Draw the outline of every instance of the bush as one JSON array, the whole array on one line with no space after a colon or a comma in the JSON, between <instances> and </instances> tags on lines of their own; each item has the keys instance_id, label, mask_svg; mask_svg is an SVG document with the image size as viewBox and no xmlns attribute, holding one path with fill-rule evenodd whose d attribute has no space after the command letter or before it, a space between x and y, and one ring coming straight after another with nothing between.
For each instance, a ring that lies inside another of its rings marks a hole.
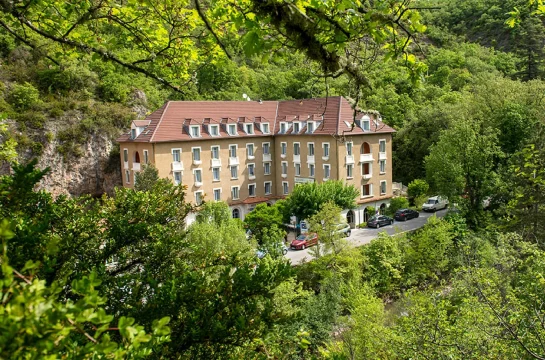
<instances>
[{"instance_id":1,"label":"bush","mask_svg":"<svg viewBox=\"0 0 545 360\"><path fill-rule=\"evenodd\" d=\"M365 222L363 222L359 224L358 227L359 228L365 228L367 227L367 223Z\"/></svg>"},{"instance_id":2,"label":"bush","mask_svg":"<svg viewBox=\"0 0 545 360\"><path fill-rule=\"evenodd\" d=\"M429 190L429 184L424 180L420 179L416 179L409 183L407 192L410 199L414 199L418 197L427 195L427 194Z\"/></svg>"},{"instance_id":3,"label":"bush","mask_svg":"<svg viewBox=\"0 0 545 360\"><path fill-rule=\"evenodd\" d=\"M423 210L422 209L422 205L427 201L428 197L427 195L421 195L413 200L415 208L419 211Z\"/></svg>"},{"instance_id":4,"label":"bush","mask_svg":"<svg viewBox=\"0 0 545 360\"><path fill-rule=\"evenodd\" d=\"M10 104L14 107L19 110L25 110L30 108L36 104L41 103L39 91L31 84L27 82L23 84L15 84L10 92L8 96L8 100Z\"/></svg>"},{"instance_id":5,"label":"bush","mask_svg":"<svg viewBox=\"0 0 545 360\"><path fill-rule=\"evenodd\" d=\"M388 209L388 213L393 214L398 210L401 209L405 208L409 208L409 202L407 198L403 197L399 197L395 198L392 198L390 202L390 206Z\"/></svg>"}]
</instances>

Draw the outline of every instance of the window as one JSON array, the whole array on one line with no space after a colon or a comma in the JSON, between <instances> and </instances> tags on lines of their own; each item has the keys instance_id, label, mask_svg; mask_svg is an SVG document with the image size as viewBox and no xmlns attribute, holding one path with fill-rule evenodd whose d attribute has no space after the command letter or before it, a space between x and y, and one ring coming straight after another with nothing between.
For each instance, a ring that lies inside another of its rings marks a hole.
<instances>
[{"instance_id":1,"label":"window","mask_svg":"<svg viewBox=\"0 0 545 360\"><path fill-rule=\"evenodd\" d=\"M295 166L295 176L301 176L301 167L300 163L296 163L294 164Z\"/></svg>"},{"instance_id":2,"label":"window","mask_svg":"<svg viewBox=\"0 0 545 360\"><path fill-rule=\"evenodd\" d=\"M294 146L294 155L300 155L300 143L295 143L293 144Z\"/></svg>"},{"instance_id":3,"label":"window","mask_svg":"<svg viewBox=\"0 0 545 360\"><path fill-rule=\"evenodd\" d=\"M368 116L364 116L361 120L361 126L364 131L369 131L370 129L370 118Z\"/></svg>"},{"instance_id":4,"label":"window","mask_svg":"<svg viewBox=\"0 0 545 360\"><path fill-rule=\"evenodd\" d=\"M237 157L237 145L230 145L229 148L229 156L232 157L232 158Z\"/></svg>"},{"instance_id":5,"label":"window","mask_svg":"<svg viewBox=\"0 0 545 360\"><path fill-rule=\"evenodd\" d=\"M347 155L351 155L353 154L352 147L353 149L353 144L352 142L348 142L346 143Z\"/></svg>"},{"instance_id":6,"label":"window","mask_svg":"<svg viewBox=\"0 0 545 360\"><path fill-rule=\"evenodd\" d=\"M195 138L200 137L200 126L191 126L191 137Z\"/></svg>"},{"instance_id":7,"label":"window","mask_svg":"<svg viewBox=\"0 0 545 360\"><path fill-rule=\"evenodd\" d=\"M379 161L380 169L380 173L385 173L386 160L381 160Z\"/></svg>"},{"instance_id":8,"label":"window","mask_svg":"<svg viewBox=\"0 0 545 360\"><path fill-rule=\"evenodd\" d=\"M283 192L284 195L287 195L289 192L289 186L288 182L282 182Z\"/></svg>"},{"instance_id":9,"label":"window","mask_svg":"<svg viewBox=\"0 0 545 360\"><path fill-rule=\"evenodd\" d=\"M322 144L323 146L323 156L325 157L329 157L329 153L330 149L329 147L329 143L324 143Z\"/></svg>"},{"instance_id":10,"label":"window","mask_svg":"<svg viewBox=\"0 0 545 360\"><path fill-rule=\"evenodd\" d=\"M240 219L240 210L236 208L232 210L232 218L238 219L239 217Z\"/></svg>"},{"instance_id":11,"label":"window","mask_svg":"<svg viewBox=\"0 0 545 360\"><path fill-rule=\"evenodd\" d=\"M211 158L214 159L219 159L219 153L220 147L218 146L212 146L211 149Z\"/></svg>"},{"instance_id":12,"label":"window","mask_svg":"<svg viewBox=\"0 0 545 360\"><path fill-rule=\"evenodd\" d=\"M254 134L254 125L252 124L245 124L245 130L247 134Z\"/></svg>"},{"instance_id":13,"label":"window","mask_svg":"<svg viewBox=\"0 0 545 360\"><path fill-rule=\"evenodd\" d=\"M264 185L265 191L265 195L270 195L271 193L272 186L272 182L265 182Z\"/></svg>"},{"instance_id":14,"label":"window","mask_svg":"<svg viewBox=\"0 0 545 360\"><path fill-rule=\"evenodd\" d=\"M369 163L367 162L362 164L362 176L365 175L371 175L372 165Z\"/></svg>"},{"instance_id":15,"label":"window","mask_svg":"<svg viewBox=\"0 0 545 360\"><path fill-rule=\"evenodd\" d=\"M280 124L280 133L282 134L286 133L287 125L287 124L283 122L281 123Z\"/></svg>"},{"instance_id":16,"label":"window","mask_svg":"<svg viewBox=\"0 0 545 360\"><path fill-rule=\"evenodd\" d=\"M263 154L266 155L270 154L270 144L268 143L263 143Z\"/></svg>"},{"instance_id":17,"label":"window","mask_svg":"<svg viewBox=\"0 0 545 360\"><path fill-rule=\"evenodd\" d=\"M386 151L386 140L379 140L379 152L381 153L385 153Z\"/></svg>"},{"instance_id":18,"label":"window","mask_svg":"<svg viewBox=\"0 0 545 360\"><path fill-rule=\"evenodd\" d=\"M219 125L209 125L209 132L211 136L218 136L219 134Z\"/></svg>"},{"instance_id":19,"label":"window","mask_svg":"<svg viewBox=\"0 0 545 360\"><path fill-rule=\"evenodd\" d=\"M248 144L246 145L247 149L247 154L248 158L254 157L254 144Z\"/></svg>"},{"instance_id":20,"label":"window","mask_svg":"<svg viewBox=\"0 0 545 360\"><path fill-rule=\"evenodd\" d=\"M236 124L229 124L228 127L228 131L229 135L233 136L237 134L236 128Z\"/></svg>"},{"instance_id":21,"label":"window","mask_svg":"<svg viewBox=\"0 0 545 360\"><path fill-rule=\"evenodd\" d=\"M314 156L314 143L308 143L308 155L310 156Z\"/></svg>"},{"instance_id":22,"label":"window","mask_svg":"<svg viewBox=\"0 0 545 360\"><path fill-rule=\"evenodd\" d=\"M124 158L124 162L128 162L128 149L124 149L123 152L124 156L123 154Z\"/></svg>"},{"instance_id":23,"label":"window","mask_svg":"<svg viewBox=\"0 0 545 360\"><path fill-rule=\"evenodd\" d=\"M215 189L213 190L214 196L214 201L220 201L221 199L221 189Z\"/></svg>"},{"instance_id":24,"label":"window","mask_svg":"<svg viewBox=\"0 0 545 360\"><path fill-rule=\"evenodd\" d=\"M232 166L230 167L231 173L231 178L233 179L237 179L238 177L238 166Z\"/></svg>"},{"instance_id":25,"label":"window","mask_svg":"<svg viewBox=\"0 0 545 360\"><path fill-rule=\"evenodd\" d=\"M202 203L202 199L203 195L202 191L198 191L196 192L195 193L195 201L197 205L201 205Z\"/></svg>"},{"instance_id":26,"label":"window","mask_svg":"<svg viewBox=\"0 0 545 360\"><path fill-rule=\"evenodd\" d=\"M288 163L284 161L281 163L282 175L287 175L287 165Z\"/></svg>"},{"instance_id":27,"label":"window","mask_svg":"<svg viewBox=\"0 0 545 360\"><path fill-rule=\"evenodd\" d=\"M250 184L248 185L249 197L255 197L256 195L256 184Z\"/></svg>"},{"instance_id":28,"label":"window","mask_svg":"<svg viewBox=\"0 0 545 360\"><path fill-rule=\"evenodd\" d=\"M149 162L148 150L144 150L143 152L144 156L144 163L146 164L150 163Z\"/></svg>"},{"instance_id":29,"label":"window","mask_svg":"<svg viewBox=\"0 0 545 360\"><path fill-rule=\"evenodd\" d=\"M195 179L195 183L202 183L202 170L200 169L195 169L194 172Z\"/></svg>"},{"instance_id":30,"label":"window","mask_svg":"<svg viewBox=\"0 0 545 360\"><path fill-rule=\"evenodd\" d=\"M136 133L136 129L131 129L131 139L135 139L137 137Z\"/></svg>"},{"instance_id":31,"label":"window","mask_svg":"<svg viewBox=\"0 0 545 360\"><path fill-rule=\"evenodd\" d=\"M173 172L174 182L175 185L179 185L180 184L182 180L182 176L181 172Z\"/></svg>"},{"instance_id":32,"label":"window","mask_svg":"<svg viewBox=\"0 0 545 360\"><path fill-rule=\"evenodd\" d=\"M322 165L324 166L324 179L329 179L330 177L330 166L331 165L327 164Z\"/></svg>"},{"instance_id":33,"label":"window","mask_svg":"<svg viewBox=\"0 0 545 360\"><path fill-rule=\"evenodd\" d=\"M314 177L315 175L315 165L313 164L309 164L309 175L310 177Z\"/></svg>"},{"instance_id":34,"label":"window","mask_svg":"<svg viewBox=\"0 0 545 360\"><path fill-rule=\"evenodd\" d=\"M314 132L314 128L315 124L314 122L307 122L307 131L308 133L312 133Z\"/></svg>"},{"instance_id":35,"label":"window","mask_svg":"<svg viewBox=\"0 0 545 360\"><path fill-rule=\"evenodd\" d=\"M353 166L352 164L348 164L346 165L347 171L347 178L352 178L353 176Z\"/></svg>"},{"instance_id":36,"label":"window","mask_svg":"<svg viewBox=\"0 0 545 360\"><path fill-rule=\"evenodd\" d=\"M213 181L220 181L220 168L218 167L214 167L213 169L212 167L213 177Z\"/></svg>"},{"instance_id":37,"label":"window","mask_svg":"<svg viewBox=\"0 0 545 360\"><path fill-rule=\"evenodd\" d=\"M129 170L125 170L125 176L127 185L128 184L130 184L130 172Z\"/></svg>"},{"instance_id":38,"label":"window","mask_svg":"<svg viewBox=\"0 0 545 360\"><path fill-rule=\"evenodd\" d=\"M300 123L298 122L294 122L293 125L293 133L297 133L296 134L300 132Z\"/></svg>"},{"instance_id":39,"label":"window","mask_svg":"<svg viewBox=\"0 0 545 360\"><path fill-rule=\"evenodd\" d=\"M239 187L237 186L233 186L235 187L231 187L231 194L232 200L236 200L239 199Z\"/></svg>"},{"instance_id":40,"label":"window","mask_svg":"<svg viewBox=\"0 0 545 360\"><path fill-rule=\"evenodd\" d=\"M380 184L380 191L381 195L386 194L386 181L381 181Z\"/></svg>"},{"instance_id":41,"label":"window","mask_svg":"<svg viewBox=\"0 0 545 360\"><path fill-rule=\"evenodd\" d=\"M371 196L372 196L372 184L367 184L362 186L362 197Z\"/></svg>"},{"instance_id":42,"label":"window","mask_svg":"<svg viewBox=\"0 0 545 360\"><path fill-rule=\"evenodd\" d=\"M248 164L248 175L251 177L255 177L255 164Z\"/></svg>"},{"instance_id":43,"label":"window","mask_svg":"<svg viewBox=\"0 0 545 360\"><path fill-rule=\"evenodd\" d=\"M173 162L180 162L180 156L181 150L179 149L174 149L172 150Z\"/></svg>"},{"instance_id":44,"label":"window","mask_svg":"<svg viewBox=\"0 0 545 360\"><path fill-rule=\"evenodd\" d=\"M282 142L281 145L281 155L284 155L284 157L287 153L287 144L286 142Z\"/></svg>"},{"instance_id":45,"label":"window","mask_svg":"<svg viewBox=\"0 0 545 360\"><path fill-rule=\"evenodd\" d=\"M270 132L269 128L269 124L267 123L262 123L261 125L261 129L262 133L267 134Z\"/></svg>"},{"instance_id":46,"label":"window","mask_svg":"<svg viewBox=\"0 0 545 360\"><path fill-rule=\"evenodd\" d=\"M196 162L201 160L200 151L202 150L199 148L192 148L193 160L194 161Z\"/></svg>"},{"instance_id":47,"label":"window","mask_svg":"<svg viewBox=\"0 0 545 360\"><path fill-rule=\"evenodd\" d=\"M271 168L271 163L269 162L265 162L264 165L264 174L266 175L270 175L271 171L270 172Z\"/></svg>"}]
</instances>

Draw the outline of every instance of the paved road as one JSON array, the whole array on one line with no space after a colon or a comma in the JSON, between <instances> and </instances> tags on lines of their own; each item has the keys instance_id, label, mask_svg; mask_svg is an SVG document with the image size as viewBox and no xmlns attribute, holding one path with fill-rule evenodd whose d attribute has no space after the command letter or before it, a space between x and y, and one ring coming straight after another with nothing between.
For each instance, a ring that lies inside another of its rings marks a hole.
<instances>
[{"instance_id":1,"label":"paved road","mask_svg":"<svg viewBox=\"0 0 545 360\"><path fill-rule=\"evenodd\" d=\"M378 229L364 228L366 229L353 229L350 237L346 238L351 246L360 246L368 243L377 237L379 232L385 231L390 235L400 232L404 232L420 228L420 227L424 226L428 218L432 216L442 217L446 214L446 210L442 210L435 213L431 213L421 212L419 218L412 219L404 222L395 221L393 225L384 226ZM312 256L309 252L309 249L301 250L295 250L289 249L286 257L291 260L291 264L295 265L312 260Z\"/></svg>"}]
</instances>

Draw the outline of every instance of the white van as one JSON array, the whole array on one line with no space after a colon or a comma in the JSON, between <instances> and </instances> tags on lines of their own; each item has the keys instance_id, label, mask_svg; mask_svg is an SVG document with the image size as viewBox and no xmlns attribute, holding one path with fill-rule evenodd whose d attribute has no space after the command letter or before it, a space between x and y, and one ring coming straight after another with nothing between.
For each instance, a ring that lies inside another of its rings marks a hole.
<instances>
[{"instance_id":1,"label":"white van","mask_svg":"<svg viewBox=\"0 0 545 360\"><path fill-rule=\"evenodd\" d=\"M422 206L422 210L424 211L435 212L435 211L447 208L448 204L448 200L441 198L443 197L437 196L433 196L435 197L430 197Z\"/></svg>"}]
</instances>

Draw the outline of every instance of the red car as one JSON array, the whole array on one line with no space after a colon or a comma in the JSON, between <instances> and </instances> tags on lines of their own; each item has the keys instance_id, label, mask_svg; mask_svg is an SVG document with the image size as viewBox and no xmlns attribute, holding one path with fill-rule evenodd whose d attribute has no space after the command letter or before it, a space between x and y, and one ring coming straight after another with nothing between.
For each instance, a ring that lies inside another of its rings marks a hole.
<instances>
[{"instance_id":1,"label":"red car","mask_svg":"<svg viewBox=\"0 0 545 360\"><path fill-rule=\"evenodd\" d=\"M294 249L298 249L303 250L308 247L315 245L318 243L318 237L317 233L307 233L309 234L304 234L300 235L294 240L291 243L291 248Z\"/></svg>"}]
</instances>

